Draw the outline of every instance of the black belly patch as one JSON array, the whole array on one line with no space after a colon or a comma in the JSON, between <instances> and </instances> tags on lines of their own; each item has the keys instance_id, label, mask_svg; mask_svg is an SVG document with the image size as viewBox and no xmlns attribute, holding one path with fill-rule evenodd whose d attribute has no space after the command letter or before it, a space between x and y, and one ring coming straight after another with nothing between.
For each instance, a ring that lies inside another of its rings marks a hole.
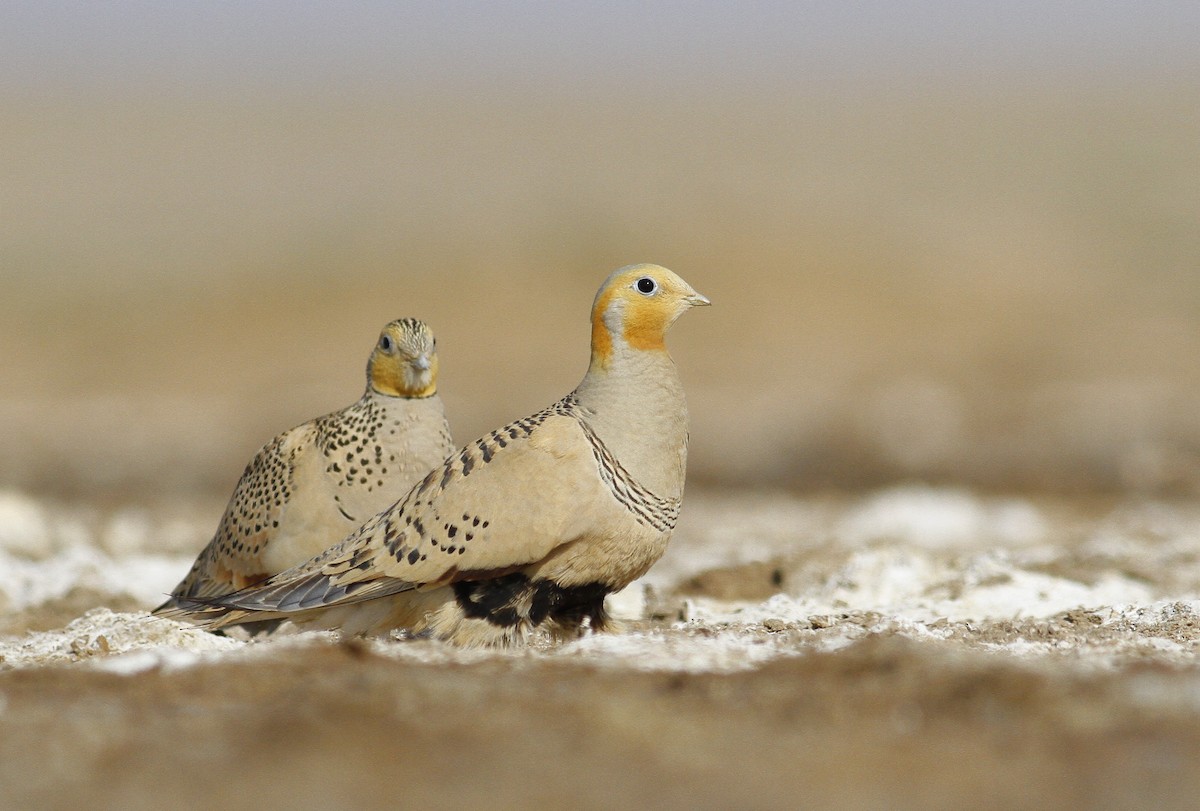
<instances>
[{"instance_id":1,"label":"black belly patch","mask_svg":"<svg viewBox=\"0 0 1200 811\"><path fill-rule=\"evenodd\" d=\"M611 589L602 583L594 583L565 587L548 580L532 581L523 574L514 573L491 579L475 581L461 581L452 585L458 603L466 616L484 620L501 627L512 627L522 623L537 626L548 620L565 627L578 627L587 619L595 630L605 624L604 598Z\"/></svg>"}]
</instances>

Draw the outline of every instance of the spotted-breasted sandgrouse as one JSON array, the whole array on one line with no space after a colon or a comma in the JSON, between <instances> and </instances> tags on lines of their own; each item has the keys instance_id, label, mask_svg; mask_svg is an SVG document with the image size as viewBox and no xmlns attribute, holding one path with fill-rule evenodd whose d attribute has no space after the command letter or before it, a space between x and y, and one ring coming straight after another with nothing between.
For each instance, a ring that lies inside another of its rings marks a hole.
<instances>
[{"instance_id":1,"label":"spotted-breasted sandgrouse","mask_svg":"<svg viewBox=\"0 0 1200 811\"><path fill-rule=\"evenodd\" d=\"M425 322L406 317L385 325L367 363L367 388L361 399L348 407L310 421L281 434L260 449L242 474L215 534L188 573L157 612L169 613L206 606L208 600L251 586L317 555L398 499L454 450L437 387L438 365L435 339Z\"/></svg>"}]
</instances>

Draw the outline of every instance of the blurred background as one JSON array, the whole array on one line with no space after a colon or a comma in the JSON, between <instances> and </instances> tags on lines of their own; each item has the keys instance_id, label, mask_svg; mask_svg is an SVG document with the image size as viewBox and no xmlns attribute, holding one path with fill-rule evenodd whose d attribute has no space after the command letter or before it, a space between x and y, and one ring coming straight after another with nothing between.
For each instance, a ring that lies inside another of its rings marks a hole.
<instances>
[{"instance_id":1,"label":"blurred background","mask_svg":"<svg viewBox=\"0 0 1200 811\"><path fill-rule=\"evenodd\" d=\"M670 339L693 410L691 476L697 484L843 490L909 480L962 483L985 490L1200 493L1200 4L1169 2L911 2L609 3L458 2L50 3L0 2L0 486L66 497L137 499L176 494L227 495L254 449L282 429L355 401L364 386L364 363L382 324L405 314L427 319L439 337L443 395L458 442L543 406L572 388L586 368L589 306L598 283L615 267L644 260L672 267L715 303L678 323Z\"/></svg>"}]
</instances>

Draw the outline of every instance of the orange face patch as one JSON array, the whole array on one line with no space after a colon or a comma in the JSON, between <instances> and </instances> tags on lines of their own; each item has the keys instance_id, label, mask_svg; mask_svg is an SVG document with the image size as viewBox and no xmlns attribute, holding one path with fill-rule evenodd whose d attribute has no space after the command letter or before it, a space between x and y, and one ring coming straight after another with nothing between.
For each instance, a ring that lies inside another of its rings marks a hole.
<instances>
[{"instance_id":1,"label":"orange face patch","mask_svg":"<svg viewBox=\"0 0 1200 811\"><path fill-rule=\"evenodd\" d=\"M622 280L602 292L594 306L592 316L592 349L593 359L606 367L613 351L612 337L603 316L614 306L621 306L621 338L631 348L639 350L665 350L665 333L670 324L672 313L659 298L649 299L634 292ZM641 274L629 274L631 279Z\"/></svg>"},{"instance_id":2,"label":"orange face patch","mask_svg":"<svg viewBox=\"0 0 1200 811\"><path fill-rule=\"evenodd\" d=\"M626 302L623 323L623 337L627 344L633 348L641 350L665 350L665 333L668 326L669 313L659 302L646 299L631 299Z\"/></svg>"},{"instance_id":3,"label":"orange face patch","mask_svg":"<svg viewBox=\"0 0 1200 811\"><path fill-rule=\"evenodd\" d=\"M617 287L612 287L597 298L592 311L592 350L593 360L597 361L603 366L607 366L612 354L612 343L611 336L604 322L604 314L610 305L617 292Z\"/></svg>"}]
</instances>

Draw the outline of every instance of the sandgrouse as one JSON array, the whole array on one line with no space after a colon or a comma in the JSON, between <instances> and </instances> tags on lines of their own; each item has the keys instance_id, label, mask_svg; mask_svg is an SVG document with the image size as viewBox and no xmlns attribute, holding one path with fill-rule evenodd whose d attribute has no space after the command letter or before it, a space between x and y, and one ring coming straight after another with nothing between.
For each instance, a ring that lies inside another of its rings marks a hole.
<instances>
[{"instance_id":1,"label":"sandgrouse","mask_svg":"<svg viewBox=\"0 0 1200 811\"><path fill-rule=\"evenodd\" d=\"M604 598L645 573L663 555L681 509L688 439L686 402L676 368L663 343L668 328L687 308L710 303L672 271L653 265L633 265L614 272L602 285L592 306L591 361L585 377L572 393L545 409L485 435L447 458L397 502L324 553L250 588L205 601L205 607L184 616L209 628L286 617L301 625L341 629L343 633L380 633L399 628L464 645L507 644L524 640L531 629L543 627L558 639L607 625Z\"/></svg>"},{"instance_id":2,"label":"sandgrouse","mask_svg":"<svg viewBox=\"0 0 1200 811\"><path fill-rule=\"evenodd\" d=\"M435 339L425 322L406 317L385 325L367 363L367 390L355 404L284 432L261 448L243 472L215 534L171 596L156 612L170 613L203 607L213 598L251 586L325 551L329 546L390 505L454 450L440 398L437 394L438 362Z\"/></svg>"}]
</instances>

